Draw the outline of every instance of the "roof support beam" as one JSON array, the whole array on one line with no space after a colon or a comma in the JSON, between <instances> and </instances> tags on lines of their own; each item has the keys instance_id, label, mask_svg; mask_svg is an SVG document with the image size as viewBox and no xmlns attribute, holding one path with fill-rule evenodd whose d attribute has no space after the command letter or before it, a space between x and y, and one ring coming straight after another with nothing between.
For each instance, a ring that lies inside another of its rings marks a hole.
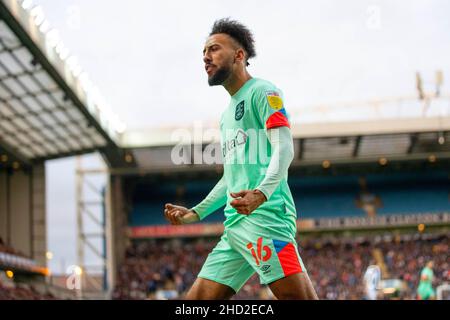
<instances>
[{"instance_id":1,"label":"roof support beam","mask_svg":"<svg viewBox=\"0 0 450 320\"><path fill-rule=\"evenodd\" d=\"M412 153L414 148L417 143L419 136L418 132L413 134L411 134L410 139L410 144L407 150L407 154L411 154Z\"/></svg>"},{"instance_id":2,"label":"roof support beam","mask_svg":"<svg viewBox=\"0 0 450 320\"><path fill-rule=\"evenodd\" d=\"M352 154L352 158L353 156L354 158L358 156L360 146L362 137L361 136L357 136L355 140L355 143Z\"/></svg>"}]
</instances>

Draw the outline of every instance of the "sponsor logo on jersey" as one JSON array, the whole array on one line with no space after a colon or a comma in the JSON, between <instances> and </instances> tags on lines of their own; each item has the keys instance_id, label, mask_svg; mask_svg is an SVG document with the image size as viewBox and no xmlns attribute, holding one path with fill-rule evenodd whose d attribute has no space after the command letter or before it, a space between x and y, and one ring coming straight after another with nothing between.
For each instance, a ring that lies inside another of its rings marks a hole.
<instances>
[{"instance_id":1,"label":"sponsor logo on jersey","mask_svg":"<svg viewBox=\"0 0 450 320\"><path fill-rule=\"evenodd\" d=\"M222 152L224 159L228 153L234 150L237 146L242 145L246 143L248 137L246 133L242 130L238 129L235 136L231 139L226 141L225 142L222 147Z\"/></svg>"}]
</instances>

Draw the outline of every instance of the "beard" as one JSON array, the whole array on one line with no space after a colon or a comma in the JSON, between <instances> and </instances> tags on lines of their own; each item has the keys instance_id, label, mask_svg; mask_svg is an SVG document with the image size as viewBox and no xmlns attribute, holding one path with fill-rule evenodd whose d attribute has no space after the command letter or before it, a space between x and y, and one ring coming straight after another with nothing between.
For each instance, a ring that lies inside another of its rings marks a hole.
<instances>
[{"instance_id":1,"label":"beard","mask_svg":"<svg viewBox=\"0 0 450 320\"><path fill-rule=\"evenodd\" d=\"M221 85L230 75L231 73L231 68L229 67L225 67L225 66L218 69L217 70L213 75L208 78L208 84L211 86Z\"/></svg>"}]
</instances>

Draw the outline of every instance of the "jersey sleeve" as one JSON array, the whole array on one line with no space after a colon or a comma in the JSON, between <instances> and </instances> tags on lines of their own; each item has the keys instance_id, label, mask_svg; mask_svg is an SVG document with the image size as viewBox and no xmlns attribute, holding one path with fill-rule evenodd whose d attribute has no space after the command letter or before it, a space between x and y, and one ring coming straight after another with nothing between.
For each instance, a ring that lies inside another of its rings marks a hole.
<instances>
[{"instance_id":1,"label":"jersey sleeve","mask_svg":"<svg viewBox=\"0 0 450 320\"><path fill-rule=\"evenodd\" d=\"M281 127L276 129L267 130L268 139L272 147L272 154L270 162L263 180L256 189L260 190L265 196L268 201L269 199L279 185L281 180L287 175L288 169L294 157L294 151L291 130L285 127Z\"/></svg>"},{"instance_id":2,"label":"jersey sleeve","mask_svg":"<svg viewBox=\"0 0 450 320\"><path fill-rule=\"evenodd\" d=\"M255 89L252 102L254 110L262 125L267 129L285 126L290 128L290 124L287 113L285 109L282 92L274 87L261 87Z\"/></svg>"},{"instance_id":3,"label":"jersey sleeve","mask_svg":"<svg viewBox=\"0 0 450 320\"><path fill-rule=\"evenodd\" d=\"M209 215L218 209L226 204L227 198L227 187L226 182L223 176L222 177L212 190L210 192L205 199L195 206L191 210L195 211L201 220L202 220Z\"/></svg>"}]
</instances>

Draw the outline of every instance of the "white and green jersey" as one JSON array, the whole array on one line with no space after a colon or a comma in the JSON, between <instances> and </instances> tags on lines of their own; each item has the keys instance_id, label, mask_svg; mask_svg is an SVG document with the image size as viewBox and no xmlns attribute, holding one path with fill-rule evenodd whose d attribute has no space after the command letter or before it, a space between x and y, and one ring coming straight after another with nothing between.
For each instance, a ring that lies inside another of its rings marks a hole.
<instances>
[{"instance_id":1,"label":"white and green jersey","mask_svg":"<svg viewBox=\"0 0 450 320\"><path fill-rule=\"evenodd\" d=\"M233 199L229 193L256 189L264 178L271 158L271 147L267 137L267 130L283 126L290 126L284 106L282 92L270 82L261 79L253 78L245 83L231 98L229 105L222 115L220 122L222 154L223 158L224 176L227 188L227 195L226 206L224 211L226 219L224 226L228 227L246 216L239 213L229 204ZM295 235L296 227L296 210L290 190L288 186L286 174L268 200L249 215L257 223L261 222L268 227L287 226Z\"/></svg>"},{"instance_id":2,"label":"white and green jersey","mask_svg":"<svg viewBox=\"0 0 450 320\"><path fill-rule=\"evenodd\" d=\"M434 276L433 270L430 268L426 267L422 269L421 273L421 277L417 291L417 292L422 300L426 300L435 297L435 292L432 285ZM423 276L427 276L425 280L422 279Z\"/></svg>"}]
</instances>

